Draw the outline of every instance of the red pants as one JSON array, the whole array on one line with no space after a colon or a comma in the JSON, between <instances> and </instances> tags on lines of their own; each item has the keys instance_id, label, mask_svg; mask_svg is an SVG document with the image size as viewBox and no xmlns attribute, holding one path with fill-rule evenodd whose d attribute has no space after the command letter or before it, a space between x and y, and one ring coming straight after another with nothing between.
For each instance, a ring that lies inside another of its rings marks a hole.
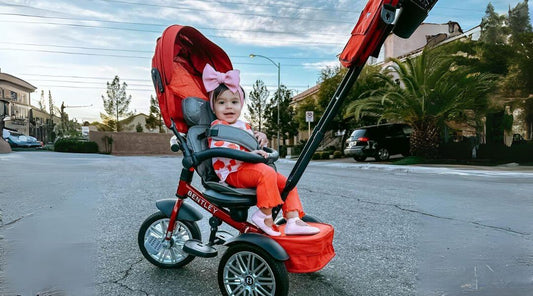
<instances>
[{"instance_id":1,"label":"red pants","mask_svg":"<svg viewBox=\"0 0 533 296\"><path fill-rule=\"evenodd\" d=\"M304 217L303 208L296 188L290 191L284 203L281 198L280 194L285 186L287 178L281 174L277 172L271 167L262 163L243 163L236 172L230 173L225 181L230 185L239 188L256 188L257 196L257 207L262 208L272 208L283 203L282 208L284 215L289 212L294 211L298 211L300 217Z\"/></svg>"}]
</instances>

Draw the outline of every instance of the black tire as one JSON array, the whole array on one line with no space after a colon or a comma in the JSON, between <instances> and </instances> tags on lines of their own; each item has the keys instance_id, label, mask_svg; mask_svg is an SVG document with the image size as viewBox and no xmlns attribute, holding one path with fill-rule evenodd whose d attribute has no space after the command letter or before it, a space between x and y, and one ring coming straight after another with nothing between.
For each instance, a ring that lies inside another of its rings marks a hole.
<instances>
[{"instance_id":1,"label":"black tire","mask_svg":"<svg viewBox=\"0 0 533 296\"><path fill-rule=\"evenodd\" d=\"M376 154L375 159L378 161L387 161L390 157L390 153L388 149L383 147L379 148Z\"/></svg>"},{"instance_id":2,"label":"black tire","mask_svg":"<svg viewBox=\"0 0 533 296\"><path fill-rule=\"evenodd\" d=\"M357 156L353 157L355 161L360 162L362 162L366 160L366 157L364 156Z\"/></svg>"},{"instance_id":3,"label":"black tire","mask_svg":"<svg viewBox=\"0 0 533 296\"><path fill-rule=\"evenodd\" d=\"M239 243L229 247L221 259L218 270L218 282L221 293L225 296L239 294L243 291L242 295L260 295L283 296L288 294L289 285L288 274L284 263L275 259L264 250L256 246L245 243ZM263 282L256 280L260 276L263 280ZM254 293L256 291L261 293Z\"/></svg>"},{"instance_id":4,"label":"black tire","mask_svg":"<svg viewBox=\"0 0 533 296\"><path fill-rule=\"evenodd\" d=\"M138 234L138 244L142 254L149 262L161 268L179 268L191 262L196 257L182 251L182 247L185 242L190 239L194 239L201 240L201 233L196 222L186 221L176 221L176 225L169 247L162 247L156 254L150 253L145 245L149 239L163 241L169 220L169 218L161 212L156 212L147 218L142 224Z\"/></svg>"}]
</instances>

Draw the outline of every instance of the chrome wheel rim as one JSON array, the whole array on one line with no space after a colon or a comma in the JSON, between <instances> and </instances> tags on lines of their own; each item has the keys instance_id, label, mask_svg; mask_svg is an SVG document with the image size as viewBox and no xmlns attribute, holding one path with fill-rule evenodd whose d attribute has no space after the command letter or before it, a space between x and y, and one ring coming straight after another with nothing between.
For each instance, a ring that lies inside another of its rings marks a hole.
<instances>
[{"instance_id":1,"label":"chrome wheel rim","mask_svg":"<svg viewBox=\"0 0 533 296\"><path fill-rule=\"evenodd\" d=\"M165 234L167 230L170 219L166 218L167 219L161 219L156 221L149 226L145 234L144 240L145 244L149 238L153 237L163 242L163 246L157 254L150 254L151 257L162 264L176 264L187 258L188 254L182 250L184 243L192 237L190 230L178 221L176 222L172 236L170 241L165 241Z\"/></svg>"},{"instance_id":2,"label":"chrome wheel rim","mask_svg":"<svg viewBox=\"0 0 533 296\"><path fill-rule=\"evenodd\" d=\"M263 296L270 295L275 295L276 287L276 282L274 274L271 268L263 258L255 253L246 251L242 251L232 255L226 263L224 267L223 274L224 287L229 295L255 295Z\"/></svg>"},{"instance_id":3,"label":"chrome wheel rim","mask_svg":"<svg viewBox=\"0 0 533 296\"><path fill-rule=\"evenodd\" d=\"M387 149L383 148L379 150L379 158L384 160L389 158L389 153Z\"/></svg>"}]
</instances>

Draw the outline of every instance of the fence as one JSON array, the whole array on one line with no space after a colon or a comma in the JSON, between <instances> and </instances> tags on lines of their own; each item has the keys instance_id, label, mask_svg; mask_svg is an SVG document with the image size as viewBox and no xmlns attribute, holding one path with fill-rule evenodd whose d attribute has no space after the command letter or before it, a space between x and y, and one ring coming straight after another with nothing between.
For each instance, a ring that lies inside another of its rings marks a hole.
<instances>
[{"instance_id":1,"label":"fence","mask_svg":"<svg viewBox=\"0 0 533 296\"><path fill-rule=\"evenodd\" d=\"M172 135L170 134L145 133L123 132L107 132L91 131L89 134L89 140L97 143L101 153L110 153L114 155L147 155L170 154L176 154L170 150L169 141Z\"/></svg>"}]
</instances>

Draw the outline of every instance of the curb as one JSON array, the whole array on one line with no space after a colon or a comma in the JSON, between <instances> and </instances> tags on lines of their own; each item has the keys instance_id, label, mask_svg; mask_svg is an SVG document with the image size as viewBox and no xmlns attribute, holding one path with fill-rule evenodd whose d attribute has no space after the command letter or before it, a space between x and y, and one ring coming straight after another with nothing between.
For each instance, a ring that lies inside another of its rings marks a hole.
<instances>
[{"instance_id":1,"label":"curb","mask_svg":"<svg viewBox=\"0 0 533 296\"><path fill-rule=\"evenodd\" d=\"M533 178L533 167L504 166L490 167L482 167L456 166L444 165L440 166L436 165L411 165L407 166L403 165L378 164L368 163L352 163L333 161L310 161L309 166L340 168L345 169L373 170L391 172L414 173L424 173L445 175L484 176L528 177ZM277 162L290 165L295 163L297 160L287 159L279 159Z\"/></svg>"}]
</instances>

